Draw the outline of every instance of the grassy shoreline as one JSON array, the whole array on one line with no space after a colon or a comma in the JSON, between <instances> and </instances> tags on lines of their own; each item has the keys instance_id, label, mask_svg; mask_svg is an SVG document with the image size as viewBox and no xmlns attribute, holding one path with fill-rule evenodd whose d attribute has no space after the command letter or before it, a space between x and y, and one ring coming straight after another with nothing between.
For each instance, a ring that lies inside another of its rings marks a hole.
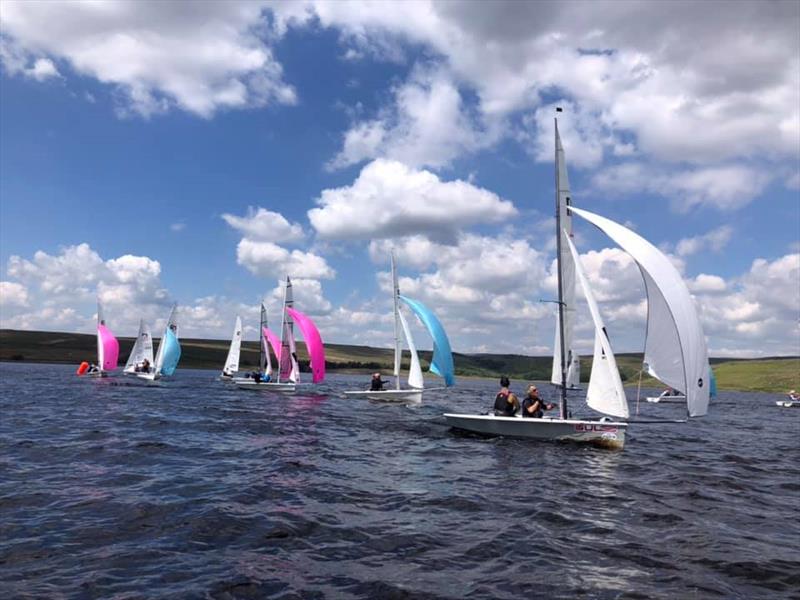
<instances>
[{"instance_id":1,"label":"grassy shoreline","mask_svg":"<svg viewBox=\"0 0 800 600\"><path fill-rule=\"evenodd\" d=\"M96 354L96 339L94 335L56 332L27 331L0 329L0 361L6 362L13 361L77 365L84 360L93 360ZM800 389L800 357L775 357L760 359L711 358L719 390L729 390L785 393L790 389ZM505 374L515 379L537 381L550 380L551 357L534 357L511 354L467 354L453 353L457 376L495 378ZM391 349L326 343L326 368L332 372L351 373L389 372L392 368L393 354ZM188 339L181 339L182 351L181 365L185 367L218 370L224 361L229 345L228 340ZM642 356L634 353L623 353L616 356L623 380L626 385L638 385ZM258 342L242 342L241 370L254 369L258 361ZM120 338L120 363L125 362L133 344L133 338ZM591 370L591 357L583 357L581 367L584 380ZM642 387L661 387L661 383L645 375L641 380ZM298 354L302 367L309 360L303 343L298 345ZM420 358L424 370L428 368L431 352L421 351Z\"/></svg>"}]
</instances>

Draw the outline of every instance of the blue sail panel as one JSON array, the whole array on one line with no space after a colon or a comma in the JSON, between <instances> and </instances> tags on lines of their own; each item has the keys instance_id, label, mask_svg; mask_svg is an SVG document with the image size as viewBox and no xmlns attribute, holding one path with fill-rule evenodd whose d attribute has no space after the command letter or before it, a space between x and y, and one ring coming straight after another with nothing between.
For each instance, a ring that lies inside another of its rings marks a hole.
<instances>
[{"instance_id":1,"label":"blue sail panel","mask_svg":"<svg viewBox=\"0 0 800 600\"><path fill-rule=\"evenodd\" d=\"M170 376L174 373L178 364L181 354L181 347L175 334L171 329L167 329L165 336L165 347L161 372L163 375Z\"/></svg>"},{"instance_id":2,"label":"blue sail panel","mask_svg":"<svg viewBox=\"0 0 800 600\"><path fill-rule=\"evenodd\" d=\"M713 369L709 365L709 378L710 386L709 393L711 398L717 397L717 384Z\"/></svg>"},{"instance_id":3,"label":"blue sail panel","mask_svg":"<svg viewBox=\"0 0 800 600\"><path fill-rule=\"evenodd\" d=\"M400 295L400 299L414 312L427 329L433 340L434 345L430 371L442 377L448 387L455 384L453 358L449 340L441 323L431 310L420 302Z\"/></svg>"}]
</instances>

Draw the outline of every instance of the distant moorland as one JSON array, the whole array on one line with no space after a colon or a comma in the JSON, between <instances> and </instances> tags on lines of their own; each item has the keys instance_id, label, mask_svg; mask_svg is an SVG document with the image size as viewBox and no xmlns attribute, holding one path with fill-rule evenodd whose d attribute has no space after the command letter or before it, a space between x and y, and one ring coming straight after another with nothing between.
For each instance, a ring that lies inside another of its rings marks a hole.
<instances>
[{"instance_id":1,"label":"distant moorland","mask_svg":"<svg viewBox=\"0 0 800 600\"><path fill-rule=\"evenodd\" d=\"M93 361L96 354L96 337L89 334L12 330L2 329L0 333L0 361L14 361L79 364L83 360ZM711 362L716 375L719 389L784 393L789 389L800 389L800 357L776 357L767 359L744 359L712 358ZM511 354L453 354L457 375L495 378L504 374L516 379L542 381L550 378L551 357L534 357ZM393 353L391 349L326 343L326 369L344 372L389 372L392 368ZM221 369L229 346L229 341L183 338L181 342L182 349L181 366L204 369ZM638 384L642 354L617 354L617 360L623 380L627 384ZM241 369L246 370L255 368L258 362L258 342L242 342ZM120 338L120 363L124 363L133 345L133 338ZM592 356L581 359L582 379L587 379L591 369ZM303 343L297 348L302 369L307 368L308 358ZM425 370L431 357L430 351L422 351L419 356ZM644 375L642 385L648 387L661 386L659 382Z\"/></svg>"}]
</instances>

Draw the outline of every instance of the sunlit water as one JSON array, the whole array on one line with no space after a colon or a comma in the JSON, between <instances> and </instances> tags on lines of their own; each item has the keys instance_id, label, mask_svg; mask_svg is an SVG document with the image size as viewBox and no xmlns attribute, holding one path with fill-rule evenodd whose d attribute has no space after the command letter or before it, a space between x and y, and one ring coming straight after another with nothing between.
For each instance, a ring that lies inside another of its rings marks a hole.
<instances>
[{"instance_id":1,"label":"sunlit water","mask_svg":"<svg viewBox=\"0 0 800 600\"><path fill-rule=\"evenodd\" d=\"M289 397L235 389L207 371L179 370L171 380L148 386L120 377L92 381L73 376L74 367L0 363L0 598L188 597L229 598L787 598L800 596L800 410L777 408L775 395L723 392L707 417L681 425L632 425L623 453L578 446L456 435L444 425L442 411L486 411L494 400L495 382L460 379L457 389L427 393L423 404L414 408L341 398L341 390L364 387L367 378L335 375L308 395ZM642 405L642 417L682 418L680 406Z\"/></svg>"}]
</instances>

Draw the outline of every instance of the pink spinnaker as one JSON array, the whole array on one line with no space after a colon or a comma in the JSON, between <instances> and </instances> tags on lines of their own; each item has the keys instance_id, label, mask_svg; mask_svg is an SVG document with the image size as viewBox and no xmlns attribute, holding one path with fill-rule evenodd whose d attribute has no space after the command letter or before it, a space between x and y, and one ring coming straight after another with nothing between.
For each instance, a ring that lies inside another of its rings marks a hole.
<instances>
[{"instance_id":1,"label":"pink spinnaker","mask_svg":"<svg viewBox=\"0 0 800 600\"><path fill-rule=\"evenodd\" d=\"M263 335L269 342L277 359L279 365L280 365L281 347L281 342L279 337L273 332L269 329L263 326ZM281 378L288 377L289 373L288 371L285 373L281 373Z\"/></svg>"},{"instance_id":2,"label":"pink spinnaker","mask_svg":"<svg viewBox=\"0 0 800 600\"><path fill-rule=\"evenodd\" d=\"M298 311L287 307L286 310L290 314L297 324L301 331L309 353L313 382L318 383L324 380L325 374L325 356L323 343L317 327L309 317Z\"/></svg>"},{"instance_id":3,"label":"pink spinnaker","mask_svg":"<svg viewBox=\"0 0 800 600\"><path fill-rule=\"evenodd\" d=\"M119 351L119 344L117 340L110 330L104 324L98 324L98 347L102 346L102 370L107 371L115 370L117 367Z\"/></svg>"}]
</instances>

